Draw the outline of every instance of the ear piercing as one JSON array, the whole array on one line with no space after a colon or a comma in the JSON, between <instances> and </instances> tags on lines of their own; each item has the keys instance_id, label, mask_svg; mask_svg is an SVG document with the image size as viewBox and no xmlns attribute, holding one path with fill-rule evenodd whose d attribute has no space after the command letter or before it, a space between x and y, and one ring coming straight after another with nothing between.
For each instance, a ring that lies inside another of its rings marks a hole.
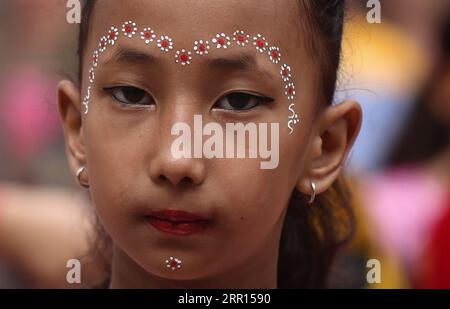
<instances>
[{"instance_id":1,"label":"ear piercing","mask_svg":"<svg viewBox=\"0 0 450 309\"><path fill-rule=\"evenodd\" d=\"M312 192L309 202L310 206L315 201L316 195L316 185L315 183L311 181L310 183Z\"/></svg>"},{"instance_id":2,"label":"ear piercing","mask_svg":"<svg viewBox=\"0 0 450 309\"><path fill-rule=\"evenodd\" d=\"M81 179L81 175L85 170L85 166L83 166L79 168L76 173L76 178L78 182L80 185L81 186L85 188L89 188L89 184L88 183L84 183Z\"/></svg>"}]
</instances>

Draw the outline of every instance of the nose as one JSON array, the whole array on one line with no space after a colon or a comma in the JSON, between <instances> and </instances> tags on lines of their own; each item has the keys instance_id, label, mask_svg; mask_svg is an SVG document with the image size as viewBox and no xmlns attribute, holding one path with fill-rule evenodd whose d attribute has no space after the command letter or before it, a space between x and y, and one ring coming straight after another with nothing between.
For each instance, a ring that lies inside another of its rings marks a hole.
<instances>
[{"instance_id":1,"label":"nose","mask_svg":"<svg viewBox=\"0 0 450 309\"><path fill-rule=\"evenodd\" d=\"M172 134L172 129L175 124L184 123L189 129L193 127L192 119L195 111L191 104L185 104L177 101L177 104L172 104L171 108L163 111L160 120L160 133L156 138L155 142L158 146L150 163L150 177L154 183L161 185L168 185L177 187L184 186L198 186L204 182L206 175L206 170L204 158L194 158L188 150L181 153L171 148L178 136ZM185 149L190 149L190 146Z\"/></svg>"},{"instance_id":2,"label":"nose","mask_svg":"<svg viewBox=\"0 0 450 309\"><path fill-rule=\"evenodd\" d=\"M150 169L150 175L152 180L156 183L162 185L167 184L176 187L197 186L203 183L205 178L205 167L201 159L181 158L176 158L172 157L171 153L165 153L164 155L160 154L153 162Z\"/></svg>"}]
</instances>

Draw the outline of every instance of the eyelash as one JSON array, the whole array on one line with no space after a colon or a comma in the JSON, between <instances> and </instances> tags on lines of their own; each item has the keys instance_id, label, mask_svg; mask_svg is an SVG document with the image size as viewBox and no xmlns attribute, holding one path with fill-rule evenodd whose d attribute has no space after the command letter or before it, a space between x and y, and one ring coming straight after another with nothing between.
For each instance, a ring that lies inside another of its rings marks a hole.
<instances>
[{"instance_id":1,"label":"eyelash","mask_svg":"<svg viewBox=\"0 0 450 309\"><path fill-rule=\"evenodd\" d=\"M152 103L155 103L153 97L145 91L139 88L131 86L116 86L114 87L110 87L104 88L104 92L105 91L110 94L113 99L123 105L132 106L145 106L152 105ZM138 103L140 102L131 103L127 100L126 95L124 92L124 90L132 91L136 91L143 96L139 101L141 101L145 98L148 98L152 101L148 103ZM121 95L124 98L120 98Z\"/></svg>"},{"instance_id":2,"label":"eyelash","mask_svg":"<svg viewBox=\"0 0 450 309\"><path fill-rule=\"evenodd\" d=\"M274 101L274 99L272 98L248 92L242 91L235 91L224 95L218 99L213 108L216 109L234 112L244 112L249 111L255 108L260 106L265 105ZM131 86L118 86L114 87L108 87L103 89L110 94L114 100L124 105L129 106L147 106L156 104L153 97L145 91L139 88ZM137 91L139 95L143 96L137 101L141 101L146 98L150 98L151 102L138 103L131 103L125 96L124 90L131 91ZM243 108L233 108L232 104L230 104L230 99L242 99L253 100L253 104L249 107ZM218 108L216 107L219 103L227 98L229 108Z\"/></svg>"}]
</instances>

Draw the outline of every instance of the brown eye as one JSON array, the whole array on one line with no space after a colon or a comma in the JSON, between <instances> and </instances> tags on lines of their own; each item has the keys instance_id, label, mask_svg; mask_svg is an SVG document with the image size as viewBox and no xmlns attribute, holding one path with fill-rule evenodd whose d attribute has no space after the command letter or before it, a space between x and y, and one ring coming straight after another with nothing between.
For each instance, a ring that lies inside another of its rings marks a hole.
<instances>
[{"instance_id":1,"label":"brown eye","mask_svg":"<svg viewBox=\"0 0 450 309\"><path fill-rule=\"evenodd\" d=\"M119 87L114 87L106 89L105 90L111 93L114 99L122 103L132 105L150 105L155 103L153 98L149 94L143 90L135 87L127 86L121 86Z\"/></svg>"},{"instance_id":2,"label":"brown eye","mask_svg":"<svg viewBox=\"0 0 450 309\"><path fill-rule=\"evenodd\" d=\"M239 111L243 111L250 110L256 107L265 103L273 101L273 99L267 97L257 96L252 94L240 92L235 92L222 97L215 105L215 107L226 110Z\"/></svg>"}]
</instances>

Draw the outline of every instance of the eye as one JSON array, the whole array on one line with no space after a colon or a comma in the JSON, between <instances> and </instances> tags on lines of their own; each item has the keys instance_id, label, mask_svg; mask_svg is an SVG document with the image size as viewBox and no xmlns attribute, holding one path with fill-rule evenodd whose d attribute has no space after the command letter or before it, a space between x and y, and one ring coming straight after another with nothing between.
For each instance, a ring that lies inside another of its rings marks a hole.
<instances>
[{"instance_id":1,"label":"eye","mask_svg":"<svg viewBox=\"0 0 450 309\"><path fill-rule=\"evenodd\" d=\"M226 110L237 111L245 111L250 110L260 105L268 103L274 101L272 98L261 96L254 95L249 93L239 92L234 92L236 93L231 93L222 97L218 101L215 105L215 108L218 108Z\"/></svg>"},{"instance_id":2,"label":"eye","mask_svg":"<svg viewBox=\"0 0 450 309\"><path fill-rule=\"evenodd\" d=\"M120 86L116 87L106 88L104 89L111 94L113 98L121 103L131 105L151 105L155 103L154 98L145 91L141 89L135 87L129 86Z\"/></svg>"}]
</instances>

